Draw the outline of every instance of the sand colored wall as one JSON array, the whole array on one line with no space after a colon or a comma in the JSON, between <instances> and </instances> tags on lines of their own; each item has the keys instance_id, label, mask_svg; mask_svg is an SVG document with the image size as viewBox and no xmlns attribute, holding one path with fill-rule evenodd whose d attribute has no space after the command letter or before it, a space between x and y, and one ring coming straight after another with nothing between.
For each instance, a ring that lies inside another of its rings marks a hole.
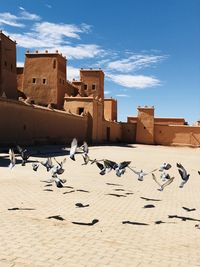
<instances>
[{"instance_id":1,"label":"sand colored wall","mask_svg":"<svg viewBox=\"0 0 200 267\"><path fill-rule=\"evenodd\" d=\"M170 125L172 126L162 125L155 125L154 136L155 144L164 145L177 145L196 146L196 147L200 146L200 127L190 126L176 126Z\"/></svg>"},{"instance_id":2,"label":"sand colored wall","mask_svg":"<svg viewBox=\"0 0 200 267\"><path fill-rule=\"evenodd\" d=\"M104 121L103 124L103 137L102 142L121 142L122 132L121 128L121 124L119 123L108 121Z\"/></svg>"},{"instance_id":3,"label":"sand colored wall","mask_svg":"<svg viewBox=\"0 0 200 267\"><path fill-rule=\"evenodd\" d=\"M89 116L88 123L88 130L91 134L90 138L88 135L88 137L92 142L97 143L102 142L103 134L103 102L93 98L94 97L74 97L76 98L70 97L65 97L64 109L71 112L75 114L80 114L81 111L88 113L88 118Z\"/></svg>"},{"instance_id":4,"label":"sand colored wall","mask_svg":"<svg viewBox=\"0 0 200 267\"><path fill-rule=\"evenodd\" d=\"M104 101L104 116L105 120L112 121L117 121L117 100L110 98L105 98Z\"/></svg>"},{"instance_id":5,"label":"sand colored wall","mask_svg":"<svg viewBox=\"0 0 200 267\"><path fill-rule=\"evenodd\" d=\"M18 101L7 100L0 98L0 119L1 123L0 140L0 144L23 144L46 143L63 143L70 142L75 136L78 140L82 141L87 138L87 116L80 116L69 114L65 112L61 111L50 110L44 107L32 106L25 105L25 104Z\"/></svg>"},{"instance_id":6,"label":"sand colored wall","mask_svg":"<svg viewBox=\"0 0 200 267\"><path fill-rule=\"evenodd\" d=\"M96 70L88 69L90 70L82 69L80 71L80 81L87 85L87 89L85 90L84 90L86 95L88 96L92 96L96 97L97 96L99 98L104 99L104 72L101 70ZM95 85L95 90L92 89L92 85Z\"/></svg>"},{"instance_id":7,"label":"sand colored wall","mask_svg":"<svg viewBox=\"0 0 200 267\"><path fill-rule=\"evenodd\" d=\"M154 108L146 108L148 107L140 108L139 106L138 111L137 129L136 132L136 142L138 143L149 144L153 144L154 142Z\"/></svg>"},{"instance_id":8,"label":"sand colored wall","mask_svg":"<svg viewBox=\"0 0 200 267\"><path fill-rule=\"evenodd\" d=\"M1 32L0 33L0 97L4 93L8 99L17 99L18 96L17 91L17 85L16 64L16 43L6 36Z\"/></svg>"},{"instance_id":9,"label":"sand colored wall","mask_svg":"<svg viewBox=\"0 0 200 267\"><path fill-rule=\"evenodd\" d=\"M26 53L25 63L24 68L23 86L22 86L24 94L34 100L36 104L47 105L52 102L58 108L62 108L64 101L64 97L66 90L66 59L57 53L53 54L45 53L40 53ZM35 82L32 80L35 79Z\"/></svg>"},{"instance_id":10,"label":"sand colored wall","mask_svg":"<svg viewBox=\"0 0 200 267\"><path fill-rule=\"evenodd\" d=\"M183 118L154 118L154 123L156 124L171 125L184 125L185 123L185 119Z\"/></svg>"},{"instance_id":11,"label":"sand colored wall","mask_svg":"<svg viewBox=\"0 0 200 267\"><path fill-rule=\"evenodd\" d=\"M121 138L122 142L127 143L136 143L136 137L137 123L127 123L123 122L125 123L120 123L121 125L121 132L122 130Z\"/></svg>"}]
</instances>

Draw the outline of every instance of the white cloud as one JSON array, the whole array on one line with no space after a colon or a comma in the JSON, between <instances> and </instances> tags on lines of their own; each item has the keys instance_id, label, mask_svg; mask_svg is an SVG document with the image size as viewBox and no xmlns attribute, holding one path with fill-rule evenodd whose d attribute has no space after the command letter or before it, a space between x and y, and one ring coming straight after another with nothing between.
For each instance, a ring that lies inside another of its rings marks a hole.
<instances>
[{"instance_id":1,"label":"white cloud","mask_svg":"<svg viewBox=\"0 0 200 267\"><path fill-rule=\"evenodd\" d=\"M132 88L136 88L141 89L145 88L150 87L161 85L160 81L157 79L149 76L139 75L131 75L113 74L107 74L107 77L117 84L118 84L125 87Z\"/></svg>"},{"instance_id":2,"label":"white cloud","mask_svg":"<svg viewBox=\"0 0 200 267\"><path fill-rule=\"evenodd\" d=\"M44 5L49 8L51 8L53 7L49 4Z\"/></svg>"},{"instance_id":3,"label":"white cloud","mask_svg":"<svg viewBox=\"0 0 200 267\"><path fill-rule=\"evenodd\" d=\"M22 7L19 9L23 10L20 12L20 17L17 19L26 20L36 20L36 21L41 19L40 16L36 15L37 14L30 13L23 8Z\"/></svg>"},{"instance_id":4,"label":"white cloud","mask_svg":"<svg viewBox=\"0 0 200 267\"><path fill-rule=\"evenodd\" d=\"M18 21L18 17L14 15L10 14L12 13L4 12L6 13L0 13L0 25L4 25L3 24L16 27L24 27L24 24L23 24L19 22Z\"/></svg>"},{"instance_id":5,"label":"white cloud","mask_svg":"<svg viewBox=\"0 0 200 267\"><path fill-rule=\"evenodd\" d=\"M16 66L17 64L17 67L24 67L24 62L17 62Z\"/></svg>"},{"instance_id":6,"label":"white cloud","mask_svg":"<svg viewBox=\"0 0 200 267\"><path fill-rule=\"evenodd\" d=\"M70 81L74 80L72 79L79 80L79 79L80 75L79 77L80 69L78 68L76 68L72 66L67 66L67 79Z\"/></svg>"},{"instance_id":7,"label":"white cloud","mask_svg":"<svg viewBox=\"0 0 200 267\"><path fill-rule=\"evenodd\" d=\"M166 56L152 55L134 54L136 55L131 55L131 56L125 59L116 60L108 63L106 67L110 70L114 70L122 72L128 72L138 70L147 67L152 66L150 65L155 64L166 58Z\"/></svg>"},{"instance_id":8,"label":"white cloud","mask_svg":"<svg viewBox=\"0 0 200 267\"><path fill-rule=\"evenodd\" d=\"M89 31L90 27L90 25L84 24L82 24L79 26L72 24L61 24L63 23L58 24L47 22L43 22L39 23L36 23L33 27L33 32L38 33L40 38L45 38L46 40L50 38L51 39L49 40L54 39L62 40L63 37L66 37L80 39L80 37L79 33L85 33Z\"/></svg>"},{"instance_id":9,"label":"white cloud","mask_svg":"<svg viewBox=\"0 0 200 267\"><path fill-rule=\"evenodd\" d=\"M115 96L120 97L130 97L128 95L124 94L118 94Z\"/></svg>"},{"instance_id":10,"label":"white cloud","mask_svg":"<svg viewBox=\"0 0 200 267\"><path fill-rule=\"evenodd\" d=\"M110 95L111 93L111 91L109 91L105 90L104 93L106 95Z\"/></svg>"}]
</instances>

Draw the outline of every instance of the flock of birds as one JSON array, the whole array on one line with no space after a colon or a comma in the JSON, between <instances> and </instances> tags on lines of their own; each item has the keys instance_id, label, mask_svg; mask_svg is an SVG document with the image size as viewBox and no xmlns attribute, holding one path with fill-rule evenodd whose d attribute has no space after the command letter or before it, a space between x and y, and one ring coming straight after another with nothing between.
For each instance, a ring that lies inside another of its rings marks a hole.
<instances>
[{"instance_id":1,"label":"flock of birds","mask_svg":"<svg viewBox=\"0 0 200 267\"><path fill-rule=\"evenodd\" d=\"M165 187L169 185L173 182L175 177L171 177L167 171L173 166L168 163L163 163L160 167L153 170L149 172L144 172L142 169L138 171L134 167L130 167L131 161L123 161L119 163L108 159L90 159L89 154L89 150L87 142L84 141L82 145L78 147L78 142L76 138L74 138L71 143L71 147L70 149L69 156L71 160L75 161L76 159L75 157L76 153L81 153L84 161L82 165L95 164L98 168L100 170L99 174L104 175L108 173L113 170L116 174L116 176L121 177L125 173L127 169L131 170L137 177L138 181L143 181L145 176L151 173L153 179L159 187L158 190L163 191ZM44 166L46 168L47 172L51 171L51 178L48 182L54 182L58 188L61 188L66 181L60 177L64 172L64 165L66 161L66 158L60 162L54 157L55 164L51 159L53 158L49 157L44 161L37 161L31 164L34 171L37 171L40 165ZM176 164L181 178L181 182L179 186L181 189L188 182L190 175L180 162ZM18 145L16 147L19 155L21 158L21 165L25 166L31 154L29 154L26 148L23 148ZM9 157L10 161L9 168L11 169L15 167L16 161L16 156L13 148L9 148ZM158 169L160 173L160 179L158 179L154 173ZM198 171L199 176L200 175L200 171Z\"/></svg>"},{"instance_id":2,"label":"flock of birds","mask_svg":"<svg viewBox=\"0 0 200 267\"><path fill-rule=\"evenodd\" d=\"M149 172L145 172L142 170L136 170L135 167L130 167L131 161L123 161L118 163L109 159L91 159L89 156L89 150L87 142L84 141L82 145L78 147L78 142L76 138L74 138L71 143L69 154L70 159L74 161L76 160L76 154L81 154L83 158L83 162L82 165L94 164L98 167L100 175L105 175L110 172L114 171L117 177L122 177L128 168L132 172L137 176L138 181L143 181L145 176L151 174L152 178L159 187L158 190L163 191L165 187L170 185L174 181L175 177L170 175L167 171L173 167L170 163L163 163L160 167L153 170ZM33 171L37 171L40 166L46 167L46 172L51 173L51 178L47 182L51 183L55 182L55 184L58 188L62 188L66 182L66 179L62 179L61 176L65 171L64 166L66 162L66 157L60 162L55 158L49 157L44 161L40 161L38 160L32 163ZM28 153L28 150L17 145L15 150L12 148L9 149L9 157L10 161L9 168L13 169L16 163L16 156L20 156L21 158L21 165L25 166L31 154ZM186 183L188 182L190 175L181 163L175 163L181 178L181 182L178 188L183 188ZM154 174L158 169L160 176L159 178ZM17 155L13 152L17 149L18 152ZM200 224L196 226L200 229ZM198 171L199 176L200 175L200 171Z\"/></svg>"}]
</instances>

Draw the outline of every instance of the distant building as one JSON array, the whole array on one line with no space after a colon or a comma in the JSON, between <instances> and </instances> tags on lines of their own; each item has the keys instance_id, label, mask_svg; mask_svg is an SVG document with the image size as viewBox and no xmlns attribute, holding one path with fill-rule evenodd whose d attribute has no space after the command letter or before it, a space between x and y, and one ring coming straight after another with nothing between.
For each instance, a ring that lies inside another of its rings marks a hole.
<instances>
[{"instance_id":1,"label":"distant building","mask_svg":"<svg viewBox=\"0 0 200 267\"><path fill-rule=\"evenodd\" d=\"M67 81L67 60L57 51L54 53L50 53L46 50L43 54L37 51L33 53L26 51L24 67L16 67L16 43L6 36L1 31L0 36L0 119L1 123L0 140L0 144L4 145L9 144L29 144L52 143L65 143L71 141L75 136L80 141L86 140L91 143L118 142L165 145L184 145L196 147L200 147L200 124L199 120L195 126L189 126L183 118L156 118L154 115L154 107L145 106L139 107L137 116L129 116L126 122L117 122L117 100L104 97L104 72L100 69L80 69L80 80Z\"/></svg>"}]
</instances>

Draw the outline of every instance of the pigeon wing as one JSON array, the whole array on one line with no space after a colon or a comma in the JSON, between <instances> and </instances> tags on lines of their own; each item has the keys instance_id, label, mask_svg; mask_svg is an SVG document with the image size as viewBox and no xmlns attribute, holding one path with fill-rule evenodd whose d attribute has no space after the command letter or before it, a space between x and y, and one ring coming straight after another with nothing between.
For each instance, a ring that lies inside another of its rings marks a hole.
<instances>
[{"instance_id":1,"label":"pigeon wing","mask_svg":"<svg viewBox=\"0 0 200 267\"><path fill-rule=\"evenodd\" d=\"M169 170L172 166L172 165L168 163L165 168L167 170Z\"/></svg>"},{"instance_id":2,"label":"pigeon wing","mask_svg":"<svg viewBox=\"0 0 200 267\"><path fill-rule=\"evenodd\" d=\"M96 164L100 170L103 170L104 169L104 165L97 161Z\"/></svg>"},{"instance_id":3,"label":"pigeon wing","mask_svg":"<svg viewBox=\"0 0 200 267\"><path fill-rule=\"evenodd\" d=\"M175 177L171 177L168 181L167 179L167 183L166 181L161 187L163 189L167 186L173 182L174 178Z\"/></svg>"},{"instance_id":4,"label":"pigeon wing","mask_svg":"<svg viewBox=\"0 0 200 267\"><path fill-rule=\"evenodd\" d=\"M89 152L89 150L87 142L84 141L82 146L83 150L84 153L88 154Z\"/></svg>"},{"instance_id":5,"label":"pigeon wing","mask_svg":"<svg viewBox=\"0 0 200 267\"><path fill-rule=\"evenodd\" d=\"M155 175L153 174L155 173L152 173L152 177L155 182L161 187L162 186L158 181Z\"/></svg>"},{"instance_id":6,"label":"pigeon wing","mask_svg":"<svg viewBox=\"0 0 200 267\"><path fill-rule=\"evenodd\" d=\"M70 157L74 155L76 153L77 147L78 145L77 140L78 139L74 138L71 143L70 153Z\"/></svg>"}]
</instances>

